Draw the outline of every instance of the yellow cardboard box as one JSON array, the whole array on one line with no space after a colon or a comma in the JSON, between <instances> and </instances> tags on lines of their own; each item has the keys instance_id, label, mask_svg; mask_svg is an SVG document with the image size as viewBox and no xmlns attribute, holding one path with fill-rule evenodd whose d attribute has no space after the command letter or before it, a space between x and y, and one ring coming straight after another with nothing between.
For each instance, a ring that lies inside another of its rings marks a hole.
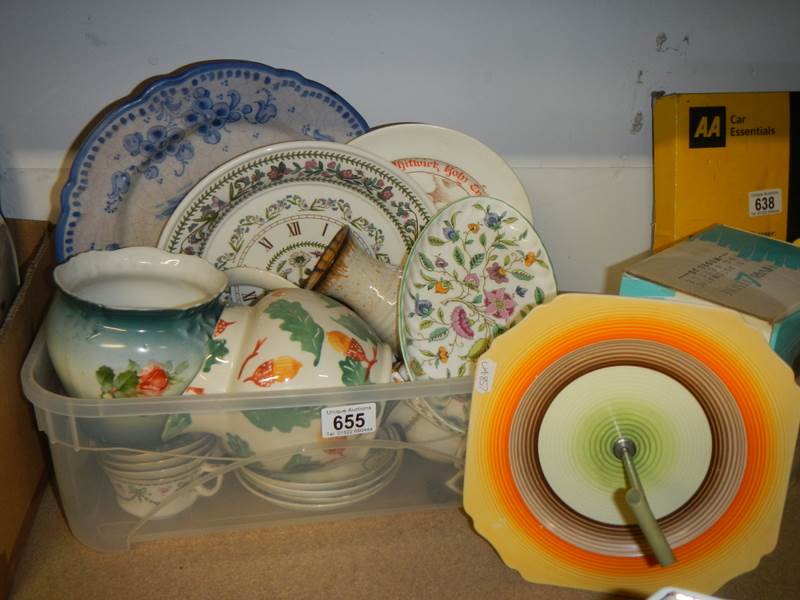
<instances>
[{"instance_id":1,"label":"yellow cardboard box","mask_svg":"<svg viewBox=\"0 0 800 600\"><path fill-rule=\"evenodd\" d=\"M674 94L657 98L653 103L654 169L654 208L653 251L658 250L718 222L780 240L792 241L800 237L800 92L761 93Z\"/></svg>"}]
</instances>

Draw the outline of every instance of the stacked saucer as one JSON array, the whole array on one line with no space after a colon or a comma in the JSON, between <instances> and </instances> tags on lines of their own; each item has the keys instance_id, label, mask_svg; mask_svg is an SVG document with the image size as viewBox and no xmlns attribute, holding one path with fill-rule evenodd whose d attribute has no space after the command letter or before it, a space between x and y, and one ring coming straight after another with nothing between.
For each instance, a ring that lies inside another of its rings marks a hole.
<instances>
[{"instance_id":1,"label":"stacked saucer","mask_svg":"<svg viewBox=\"0 0 800 600\"><path fill-rule=\"evenodd\" d=\"M112 483L119 507L136 517L165 518L173 516L188 508L201 496L210 496L218 491L222 481L222 476L212 479L210 488L197 483L200 478L214 469L208 458L221 455L216 436L205 434L186 434L152 451L109 450L101 454L100 463Z\"/></svg>"},{"instance_id":2,"label":"stacked saucer","mask_svg":"<svg viewBox=\"0 0 800 600\"><path fill-rule=\"evenodd\" d=\"M402 461L403 449L372 448L363 460L340 465L325 471L325 478L321 477L318 471L307 472L301 471L291 474L283 473L279 476L248 466L237 469L236 475L243 487L255 495L274 504L288 509L310 511L331 510L351 505L376 494L391 483L399 471ZM401 439L399 431L391 427L380 432L378 439L397 441Z\"/></svg>"}]
</instances>

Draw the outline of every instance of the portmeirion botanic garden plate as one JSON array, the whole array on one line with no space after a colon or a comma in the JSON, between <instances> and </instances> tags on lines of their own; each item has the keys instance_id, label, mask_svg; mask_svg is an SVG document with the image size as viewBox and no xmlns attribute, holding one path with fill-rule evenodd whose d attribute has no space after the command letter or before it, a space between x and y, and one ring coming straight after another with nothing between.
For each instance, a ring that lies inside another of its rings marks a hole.
<instances>
[{"instance_id":1,"label":"portmeirion botanic garden plate","mask_svg":"<svg viewBox=\"0 0 800 600\"><path fill-rule=\"evenodd\" d=\"M242 266L258 267L278 274L295 283L309 274L329 241L346 224L353 239L371 255L386 263L400 265L434 210L428 198L411 179L382 159L362 150L331 142L290 142L254 150L223 165L211 173L188 193L165 226L158 246L171 252L201 255L221 270ZM232 290L233 300L248 304L258 296L253 289L242 287Z\"/></svg>"},{"instance_id":2,"label":"portmeirion botanic garden plate","mask_svg":"<svg viewBox=\"0 0 800 600\"><path fill-rule=\"evenodd\" d=\"M295 72L248 61L229 60L198 63L150 80L143 92L124 98L100 115L98 123L82 141L71 167L70 176L61 193L61 210L56 233L56 254L59 261L84 250L137 245L155 245L163 225L186 192L207 173L228 160L254 148L282 141L308 139L344 142L365 132L368 124L346 100L328 88Z\"/></svg>"},{"instance_id":3,"label":"portmeirion botanic garden plate","mask_svg":"<svg viewBox=\"0 0 800 600\"><path fill-rule=\"evenodd\" d=\"M390 161L413 178L427 193L437 209L466 196L486 196L500 198L509 203L531 222L532 217L531 205L526 192L515 173L503 159L491 149L479 141L461 132L438 126L419 123L403 123L378 127L350 141L350 145L370 151Z\"/></svg>"},{"instance_id":4,"label":"portmeirion botanic garden plate","mask_svg":"<svg viewBox=\"0 0 800 600\"><path fill-rule=\"evenodd\" d=\"M489 346L493 339L511 327L537 306L556 297L556 283L547 253L531 224L519 211L502 201L487 197L470 197L452 203L439 212L424 229L407 260L400 288L400 341L404 359L412 379L442 378L471 375L475 361Z\"/></svg>"}]
</instances>

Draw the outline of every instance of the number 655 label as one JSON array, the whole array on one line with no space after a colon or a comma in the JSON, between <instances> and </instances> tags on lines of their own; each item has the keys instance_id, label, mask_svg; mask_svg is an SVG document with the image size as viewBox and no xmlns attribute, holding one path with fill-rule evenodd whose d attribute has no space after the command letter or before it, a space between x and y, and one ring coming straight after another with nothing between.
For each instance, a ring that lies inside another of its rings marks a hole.
<instances>
[{"instance_id":1,"label":"number 655 label","mask_svg":"<svg viewBox=\"0 0 800 600\"><path fill-rule=\"evenodd\" d=\"M761 190L749 192L748 196L749 202L749 214L751 217L771 214L777 214L782 212L782 196L781 189L777 189Z\"/></svg>"},{"instance_id":2,"label":"number 655 label","mask_svg":"<svg viewBox=\"0 0 800 600\"><path fill-rule=\"evenodd\" d=\"M340 437L358 435L376 431L376 403L365 403L365 404L334 407L328 407L321 409L321 426L323 438Z\"/></svg>"}]
</instances>

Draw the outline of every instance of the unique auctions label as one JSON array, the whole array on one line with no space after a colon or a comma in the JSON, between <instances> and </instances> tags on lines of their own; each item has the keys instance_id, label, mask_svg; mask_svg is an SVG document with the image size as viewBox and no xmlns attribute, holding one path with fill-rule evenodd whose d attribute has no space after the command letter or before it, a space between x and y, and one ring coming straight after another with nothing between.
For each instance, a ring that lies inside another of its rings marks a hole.
<instances>
[{"instance_id":1,"label":"unique auctions label","mask_svg":"<svg viewBox=\"0 0 800 600\"><path fill-rule=\"evenodd\" d=\"M375 432L377 428L376 423L376 403L364 403L366 404L322 408L321 413L321 426L323 438L343 437Z\"/></svg>"},{"instance_id":2,"label":"unique auctions label","mask_svg":"<svg viewBox=\"0 0 800 600\"><path fill-rule=\"evenodd\" d=\"M780 188L776 189L762 190L749 192L749 215L752 217L773 214L778 214L782 212L782 193Z\"/></svg>"}]
</instances>

